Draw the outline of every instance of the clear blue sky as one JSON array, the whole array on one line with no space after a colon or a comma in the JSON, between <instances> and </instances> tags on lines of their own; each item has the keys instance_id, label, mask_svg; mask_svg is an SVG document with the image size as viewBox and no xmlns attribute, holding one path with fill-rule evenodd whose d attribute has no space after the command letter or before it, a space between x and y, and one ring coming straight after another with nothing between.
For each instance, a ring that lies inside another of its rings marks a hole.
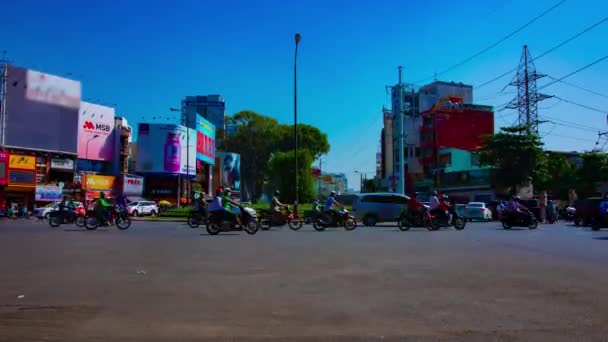
<instances>
[{"instance_id":1,"label":"clear blue sky","mask_svg":"<svg viewBox=\"0 0 608 342\"><path fill-rule=\"evenodd\" d=\"M293 122L292 88L293 38L295 31L302 34L299 56L299 120L322 128L329 136L332 151L323 160L324 170L347 173L352 188L358 188L358 177L353 170L373 171L382 123L381 107L390 103L384 87L397 81L396 65L404 65L406 82L415 82L427 78L490 45L554 4L558 0L418 1L332 1L181 1L6 1L2 9L0 50L6 50L14 64L82 80L84 98L117 104L117 111L134 123L170 114L166 108L178 105L184 95L219 93L225 97L229 115L246 108L272 116L283 122ZM519 60L522 45L528 44L534 57L608 15L608 4L601 0L568 0L554 11L486 53L438 78L478 85L516 66ZM536 62L538 71L558 78L608 54L608 21ZM540 128L547 148L563 150L588 150L594 147L597 133L547 123ZM607 130L606 115L554 100L548 100L540 105L540 115ZM608 95L608 59L567 79L571 83ZM608 98L556 83L542 92L608 111ZM500 105L509 100L513 88L498 95L511 76L474 91L475 103ZM517 115L512 111L497 112L496 126L512 124Z\"/></svg>"}]
</instances>

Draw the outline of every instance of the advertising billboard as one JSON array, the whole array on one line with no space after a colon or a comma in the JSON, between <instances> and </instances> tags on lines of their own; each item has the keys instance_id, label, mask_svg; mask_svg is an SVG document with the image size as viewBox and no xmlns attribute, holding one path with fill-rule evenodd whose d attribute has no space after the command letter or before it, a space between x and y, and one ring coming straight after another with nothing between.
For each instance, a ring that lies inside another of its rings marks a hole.
<instances>
[{"instance_id":1,"label":"advertising billboard","mask_svg":"<svg viewBox=\"0 0 608 342\"><path fill-rule=\"evenodd\" d=\"M9 184L8 183L9 159L9 153L7 152L1 152L0 150L0 186Z\"/></svg>"},{"instance_id":2,"label":"advertising billboard","mask_svg":"<svg viewBox=\"0 0 608 342\"><path fill-rule=\"evenodd\" d=\"M197 134L196 141L196 155L197 159L206 163L210 165L214 165L215 161L215 135L216 133L215 126L201 116L197 114L196 119Z\"/></svg>"},{"instance_id":3,"label":"advertising billboard","mask_svg":"<svg viewBox=\"0 0 608 342\"><path fill-rule=\"evenodd\" d=\"M234 153L224 152L220 152L218 154L220 161L221 173L221 185L224 187L228 187L234 191L240 191L241 174L240 173L240 154Z\"/></svg>"},{"instance_id":4,"label":"advertising billboard","mask_svg":"<svg viewBox=\"0 0 608 342\"><path fill-rule=\"evenodd\" d=\"M62 199L62 195L63 189L61 186L49 185L37 185L35 192L35 201L58 201Z\"/></svg>"},{"instance_id":5,"label":"advertising billboard","mask_svg":"<svg viewBox=\"0 0 608 342\"><path fill-rule=\"evenodd\" d=\"M181 125L171 124L151 124L141 123L138 130L136 168L137 172L195 175L196 171L196 131Z\"/></svg>"},{"instance_id":6,"label":"advertising billboard","mask_svg":"<svg viewBox=\"0 0 608 342\"><path fill-rule=\"evenodd\" d=\"M92 103L85 102L81 102L78 123L78 143L77 150L78 158L90 160L108 161L112 161L114 152L115 112L114 108Z\"/></svg>"},{"instance_id":7,"label":"advertising billboard","mask_svg":"<svg viewBox=\"0 0 608 342\"><path fill-rule=\"evenodd\" d=\"M13 147L73 154L77 154L77 138L75 133L78 129L78 114L81 96L81 86L80 82L31 70L16 67L8 66L8 73L6 96L6 146Z\"/></svg>"},{"instance_id":8,"label":"advertising billboard","mask_svg":"<svg viewBox=\"0 0 608 342\"><path fill-rule=\"evenodd\" d=\"M36 157L32 156L23 155L17 154L11 154L9 164L9 169L30 170L35 170L36 166Z\"/></svg>"},{"instance_id":9,"label":"advertising billboard","mask_svg":"<svg viewBox=\"0 0 608 342\"><path fill-rule=\"evenodd\" d=\"M137 176L133 176L125 175L123 178L123 195L128 196L142 196L143 192L143 187L144 181L143 177Z\"/></svg>"},{"instance_id":10,"label":"advertising billboard","mask_svg":"<svg viewBox=\"0 0 608 342\"><path fill-rule=\"evenodd\" d=\"M115 178L114 176L95 175L87 174L84 176L84 180L83 184L87 190L112 190L114 186Z\"/></svg>"}]
</instances>

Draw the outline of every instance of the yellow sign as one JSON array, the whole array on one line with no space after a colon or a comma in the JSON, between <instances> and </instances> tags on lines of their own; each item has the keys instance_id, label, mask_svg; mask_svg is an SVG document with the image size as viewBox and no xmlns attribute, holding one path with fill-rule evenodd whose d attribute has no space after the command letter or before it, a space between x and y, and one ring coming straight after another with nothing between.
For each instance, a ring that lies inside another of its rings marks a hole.
<instances>
[{"instance_id":1,"label":"yellow sign","mask_svg":"<svg viewBox=\"0 0 608 342\"><path fill-rule=\"evenodd\" d=\"M32 156L21 155L15 154L11 154L10 156L9 167L10 169L33 170L35 170L36 166L36 157Z\"/></svg>"},{"instance_id":2,"label":"yellow sign","mask_svg":"<svg viewBox=\"0 0 608 342\"><path fill-rule=\"evenodd\" d=\"M91 175L85 175L85 181L84 183L85 189L92 190L112 190L114 185L115 177L113 176Z\"/></svg>"}]
</instances>

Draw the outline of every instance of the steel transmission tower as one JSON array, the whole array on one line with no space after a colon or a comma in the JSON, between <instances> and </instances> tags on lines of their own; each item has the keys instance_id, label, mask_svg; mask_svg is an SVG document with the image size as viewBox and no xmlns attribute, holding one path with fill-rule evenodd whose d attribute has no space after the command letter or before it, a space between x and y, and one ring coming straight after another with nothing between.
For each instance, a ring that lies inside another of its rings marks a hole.
<instances>
[{"instance_id":1,"label":"steel transmission tower","mask_svg":"<svg viewBox=\"0 0 608 342\"><path fill-rule=\"evenodd\" d=\"M523 126L527 127L528 133L538 134L538 127L539 123L538 116L538 102L551 97L548 95L537 93L537 85L536 81L546 75L537 73L532 57L530 55L527 45L525 45L521 56L519 66L514 80L509 85L517 87L517 97L508 104L506 108L518 110L519 118L518 122L520 127Z\"/></svg>"}]
</instances>

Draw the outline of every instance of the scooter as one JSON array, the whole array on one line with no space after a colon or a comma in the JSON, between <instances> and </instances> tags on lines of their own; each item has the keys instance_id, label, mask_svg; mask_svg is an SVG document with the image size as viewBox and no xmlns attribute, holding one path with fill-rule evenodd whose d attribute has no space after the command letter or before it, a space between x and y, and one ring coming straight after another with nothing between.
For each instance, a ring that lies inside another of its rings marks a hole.
<instances>
[{"instance_id":1,"label":"scooter","mask_svg":"<svg viewBox=\"0 0 608 342\"><path fill-rule=\"evenodd\" d=\"M337 215L332 215L328 213L324 213L320 215L313 221L313 225L314 229L318 231L322 231L329 227L334 227L343 226L348 231L354 230L357 225L355 217L349 214L349 211L343 208L339 211Z\"/></svg>"},{"instance_id":2,"label":"scooter","mask_svg":"<svg viewBox=\"0 0 608 342\"><path fill-rule=\"evenodd\" d=\"M110 217L107 225L115 224L117 228L121 230L125 230L129 228L131 224L131 221L126 210L123 207L116 206L111 209ZM95 230L100 226L100 222L98 221L96 213L93 211L88 211L87 216L85 220L85 228L88 230Z\"/></svg>"},{"instance_id":3,"label":"scooter","mask_svg":"<svg viewBox=\"0 0 608 342\"><path fill-rule=\"evenodd\" d=\"M207 232L211 235L216 235L221 232L225 232L243 229L246 233L251 234L257 233L260 227L257 221L257 215L254 209L241 206L239 206L240 212L239 216L241 221L241 225L238 229L237 226L236 218L229 220L224 220L223 218L225 214L222 212L210 212L206 227Z\"/></svg>"},{"instance_id":4,"label":"scooter","mask_svg":"<svg viewBox=\"0 0 608 342\"><path fill-rule=\"evenodd\" d=\"M448 208L448 213L441 213L437 212L432 214L432 222L433 230L437 230L441 228L452 227L452 226L457 230L463 230L466 225L465 219L457 214L453 207Z\"/></svg>"},{"instance_id":5,"label":"scooter","mask_svg":"<svg viewBox=\"0 0 608 342\"><path fill-rule=\"evenodd\" d=\"M423 227L430 231L437 230L437 229L433 223L433 217L425 206L421 208L422 212L417 215L413 215L408 211L403 211L400 216L398 222L398 226L401 231L406 231L413 227Z\"/></svg>"},{"instance_id":6,"label":"scooter","mask_svg":"<svg viewBox=\"0 0 608 342\"><path fill-rule=\"evenodd\" d=\"M303 225L303 221L297 211L293 212L289 207L290 206L285 206L285 211L280 213L280 216L277 217L277 213L270 210L265 211L263 216L260 220L260 225L262 230L267 230L274 226L279 227L287 224L292 230L296 231L300 229Z\"/></svg>"},{"instance_id":7,"label":"scooter","mask_svg":"<svg viewBox=\"0 0 608 342\"><path fill-rule=\"evenodd\" d=\"M503 216L501 221L504 229L507 230L513 227L527 227L531 230L538 228L538 222L536 218L533 213L529 212L519 212L515 213L509 212L504 212Z\"/></svg>"},{"instance_id":8,"label":"scooter","mask_svg":"<svg viewBox=\"0 0 608 342\"><path fill-rule=\"evenodd\" d=\"M192 210L188 215L187 224L192 228L198 228L200 224L205 223L206 221L206 210L203 212L195 210Z\"/></svg>"}]
</instances>

